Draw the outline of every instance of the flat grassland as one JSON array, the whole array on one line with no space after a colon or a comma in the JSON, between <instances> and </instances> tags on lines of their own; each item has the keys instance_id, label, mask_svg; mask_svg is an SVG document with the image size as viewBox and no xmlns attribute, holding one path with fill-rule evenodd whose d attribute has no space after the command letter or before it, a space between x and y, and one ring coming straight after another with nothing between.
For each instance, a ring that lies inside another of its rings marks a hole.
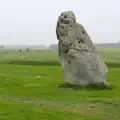
<instances>
[{"instance_id":1,"label":"flat grassland","mask_svg":"<svg viewBox=\"0 0 120 120\"><path fill-rule=\"evenodd\" d=\"M92 89L88 90L80 90L68 88L59 88L58 86L64 83L64 78L62 70L60 65L58 56L57 51L49 50L33 51L20 53L19 51L8 51L0 52L0 120L72 120L70 119L79 120L120 120L120 64L119 59L120 61L120 49L103 49L98 51L108 66L109 70L107 76L107 80L113 87L113 89L99 90Z\"/></svg>"}]
</instances>

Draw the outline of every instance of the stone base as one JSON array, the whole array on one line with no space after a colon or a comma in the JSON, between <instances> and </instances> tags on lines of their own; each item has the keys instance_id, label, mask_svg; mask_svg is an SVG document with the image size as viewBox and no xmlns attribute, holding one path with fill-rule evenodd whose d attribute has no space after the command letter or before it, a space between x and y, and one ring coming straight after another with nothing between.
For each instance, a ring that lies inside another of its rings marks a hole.
<instances>
[{"instance_id":1,"label":"stone base","mask_svg":"<svg viewBox=\"0 0 120 120\"><path fill-rule=\"evenodd\" d=\"M113 87L111 85L107 84L102 84L96 85L96 84L82 85L73 85L68 83L64 83L58 86L60 88L64 88L76 90L102 90L109 89L113 89Z\"/></svg>"}]
</instances>

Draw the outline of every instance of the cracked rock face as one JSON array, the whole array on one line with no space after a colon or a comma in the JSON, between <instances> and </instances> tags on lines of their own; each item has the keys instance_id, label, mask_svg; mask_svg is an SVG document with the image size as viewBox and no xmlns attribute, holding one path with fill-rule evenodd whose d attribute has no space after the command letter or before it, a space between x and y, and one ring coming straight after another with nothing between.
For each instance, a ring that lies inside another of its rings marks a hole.
<instances>
[{"instance_id":1,"label":"cracked rock face","mask_svg":"<svg viewBox=\"0 0 120 120\"><path fill-rule=\"evenodd\" d=\"M64 72L65 80L67 82L71 84L78 84L82 85L95 84L102 84L100 83L106 84L106 79L107 67L97 52L97 51L91 39L86 31L82 25L76 22L76 18L73 12L72 11L62 12L58 19L57 23L56 32L57 38L59 41L58 43L59 55L61 62L62 67Z\"/></svg>"}]
</instances>

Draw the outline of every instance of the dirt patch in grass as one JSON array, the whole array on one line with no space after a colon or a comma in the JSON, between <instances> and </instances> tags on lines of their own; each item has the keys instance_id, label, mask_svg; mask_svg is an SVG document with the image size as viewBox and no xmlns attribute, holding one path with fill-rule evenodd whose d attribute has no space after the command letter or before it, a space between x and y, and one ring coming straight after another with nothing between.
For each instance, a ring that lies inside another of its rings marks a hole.
<instances>
[{"instance_id":1,"label":"dirt patch in grass","mask_svg":"<svg viewBox=\"0 0 120 120\"><path fill-rule=\"evenodd\" d=\"M53 110L59 111L76 114L76 115L78 114L84 116L101 116L105 118L106 119L110 118L110 119L114 117L115 119L116 120L120 117L120 112L119 114L120 108L120 102L119 98L117 101L116 99L100 100L94 101L96 100L87 100L65 101L57 101L43 100L35 98L25 97L19 97L7 95L1 95L0 97L0 101L10 101L14 103L15 104L22 104L29 105L34 108L37 108L46 109L50 111Z\"/></svg>"},{"instance_id":2,"label":"dirt patch in grass","mask_svg":"<svg viewBox=\"0 0 120 120\"><path fill-rule=\"evenodd\" d=\"M85 101L83 104L79 104L77 107L76 103L74 106L74 104L70 104L70 101L68 102L69 104L63 103L63 101L44 101L39 99L27 98L28 97L24 98L20 98L12 96L2 95L4 96L0 96L0 100L8 100L18 103L28 104L37 105L39 107L45 108L56 109L64 111L66 111L74 113L78 113L86 115L99 115L104 114L104 110L102 108L104 105L104 103L94 103L93 105L93 103L89 101L85 103ZM82 100L81 103L83 102Z\"/></svg>"},{"instance_id":3,"label":"dirt patch in grass","mask_svg":"<svg viewBox=\"0 0 120 120\"><path fill-rule=\"evenodd\" d=\"M86 115L100 115L104 114L104 109L102 109L102 105L103 106L105 105L101 103L97 103L95 104L91 104L80 107L71 107L69 106L68 108L68 106L63 110L67 111L65 110L70 111L72 111L74 113L80 113Z\"/></svg>"}]
</instances>

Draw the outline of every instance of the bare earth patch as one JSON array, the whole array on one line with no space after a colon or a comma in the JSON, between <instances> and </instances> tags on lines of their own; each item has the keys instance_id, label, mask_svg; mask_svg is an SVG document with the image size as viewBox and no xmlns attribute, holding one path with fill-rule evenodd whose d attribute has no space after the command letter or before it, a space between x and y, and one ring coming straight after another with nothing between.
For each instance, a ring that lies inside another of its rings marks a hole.
<instances>
[{"instance_id":1,"label":"bare earth patch","mask_svg":"<svg viewBox=\"0 0 120 120\"><path fill-rule=\"evenodd\" d=\"M27 97L21 98L13 96L1 95L0 98L0 100L8 100L18 103L30 104L34 104L43 108L48 108L57 109L65 111L67 111L75 113L80 113L86 115L90 114L91 115L99 115L104 114L104 109L101 108L105 105L102 103L94 103L96 104L90 103L83 103L83 105L81 107L76 105L77 104L73 105L75 104L70 105L70 102L68 105L64 104L63 105L63 101L45 101L38 99L29 98Z\"/></svg>"}]
</instances>

